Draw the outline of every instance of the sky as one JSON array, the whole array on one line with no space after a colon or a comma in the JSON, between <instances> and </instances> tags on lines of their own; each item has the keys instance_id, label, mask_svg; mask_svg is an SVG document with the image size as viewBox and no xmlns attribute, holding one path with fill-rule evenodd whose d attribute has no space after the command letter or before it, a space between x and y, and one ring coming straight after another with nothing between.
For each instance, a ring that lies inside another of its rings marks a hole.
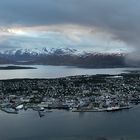
<instances>
[{"instance_id":1,"label":"sky","mask_svg":"<svg viewBox=\"0 0 140 140\"><path fill-rule=\"evenodd\" d=\"M71 48L83 50L91 50L97 52L122 52L120 53L138 52L140 49L139 44L140 46L140 0L27 0L0 0L0 50L6 49L25 48L66 48Z\"/></svg>"}]
</instances>

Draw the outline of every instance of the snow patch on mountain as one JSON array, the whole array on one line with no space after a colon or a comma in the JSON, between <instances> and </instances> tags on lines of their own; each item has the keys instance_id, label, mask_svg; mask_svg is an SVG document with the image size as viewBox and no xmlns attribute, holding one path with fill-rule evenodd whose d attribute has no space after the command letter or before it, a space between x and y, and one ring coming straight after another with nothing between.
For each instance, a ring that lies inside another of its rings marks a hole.
<instances>
[{"instance_id":1,"label":"snow patch on mountain","mask_svg":"<svg viewBox=\"0 0 140 140\"><path fill-rule=\"evenodd\" d=\"M34 56L49 55L72 55L70 56L74 55L81 56L98 55L119 55L117 56L121 55L119 56L125 55L125 54L118 51L117 53L103 53L91 51L75 50L77 49L67 48L35 48L33 49L13 49L0 51L0 54L3 55L7 55L11 56L18 55L25 55Z\"/></svg>"}]
</instances>

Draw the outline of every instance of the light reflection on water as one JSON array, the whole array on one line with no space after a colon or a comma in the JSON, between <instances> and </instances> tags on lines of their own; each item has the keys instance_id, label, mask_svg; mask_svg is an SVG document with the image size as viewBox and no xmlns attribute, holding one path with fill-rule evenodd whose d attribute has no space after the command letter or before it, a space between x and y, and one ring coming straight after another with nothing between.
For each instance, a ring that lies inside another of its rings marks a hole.
<instances>
[{"instance_id":1,"label":"light reflection on water","mask_svg":"<svg viewBox=\"0 0 140 140\"><path fill-rule=\"evenodd\" d=\"M46 66L38 65L34 65L31 67L35 67L38 69L30 69L6 70L0 70L0 79L5 79L22 78L55 78L68 76L79 75L87 75L104 74L119 74L123 72L125 72L125 70L132 70L132 68L119 68L101 69L93 69L79 68L75 67L59 66ZM135 68L133 68L133 70L138 70Z\"/></svg>"}]
</instances>

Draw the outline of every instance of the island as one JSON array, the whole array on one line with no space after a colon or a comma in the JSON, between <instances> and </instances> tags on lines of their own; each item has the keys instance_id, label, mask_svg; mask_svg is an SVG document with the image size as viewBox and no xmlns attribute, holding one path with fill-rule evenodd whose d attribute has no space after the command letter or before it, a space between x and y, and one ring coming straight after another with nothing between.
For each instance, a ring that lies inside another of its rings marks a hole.
<instances>
[{"instance_id":1,"label":"island","mask_svg":"<svg viewBox=\"0 0 140 140\"><path fill-rule=\"evenodd\" d=\"M20 66L0 66L0 70L12 70L25 69L38 69L34 67Z\"/></svg>"},{"instance_id":2,"label":"island","mask_svg":"<svg viewBox=\"0 0 140 140\"><path fill-rule=\"evenodd\" d=\"M134 106L140 103L140 72L132 72L123 74L115 75L95 75L91 76L89 75L73 76L61 78L47 79L20 79L4 80L0 80L0 109L8 113L18 113L22 109L26 110L28 109L32 109L35 111L39 111L40 116L44 116L41 114L45 112L50 112L57 109L62 109L69 110L73 112L96 112L107 111L105 112L119 111L132 108Z\"/></svg>"}]
</instances>

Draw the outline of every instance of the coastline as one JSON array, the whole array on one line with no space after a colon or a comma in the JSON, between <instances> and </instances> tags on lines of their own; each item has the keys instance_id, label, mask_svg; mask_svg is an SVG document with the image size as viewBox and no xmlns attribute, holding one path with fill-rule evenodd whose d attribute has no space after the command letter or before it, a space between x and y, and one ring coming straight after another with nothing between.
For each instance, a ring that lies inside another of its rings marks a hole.
<instances>
[{"instance_id":1,"label":"coastline","mask_svg":"<svg viewBox=\"0 0 140 140\"><path fill-rule=\"evenodd\" d=\"M38 69L36 67L32 67L22 66L0 66L0 70L12 70L25 69Z\"/></svg>"}]
</instances>

